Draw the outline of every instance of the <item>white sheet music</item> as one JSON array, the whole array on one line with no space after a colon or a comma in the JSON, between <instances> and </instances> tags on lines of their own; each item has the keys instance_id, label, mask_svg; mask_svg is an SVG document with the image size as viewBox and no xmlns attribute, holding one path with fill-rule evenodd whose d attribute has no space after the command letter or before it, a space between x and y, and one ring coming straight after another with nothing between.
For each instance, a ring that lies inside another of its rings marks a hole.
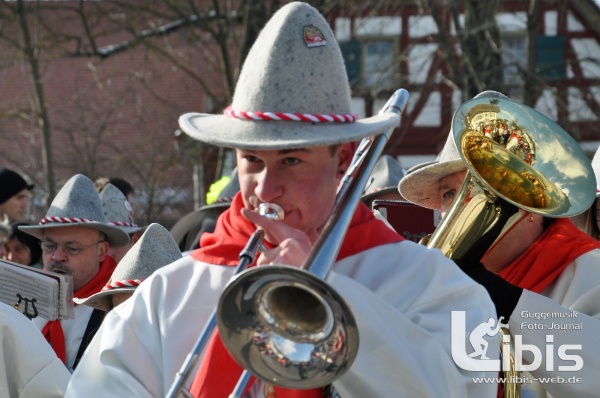
<instances>
[{"instance_id":1,"label":"white sheet music","mask_svg":"<svg viewBox=\"0 0 600 398\"><path fill-rule=\"evenodd\" d=\"M5 261L0 259L0 301L12 306L32 319L38 316L49 320L73 318L74 305L72 299L73 295L72 284L72 276L45 271Z\"/></svg>"}]
</instances>

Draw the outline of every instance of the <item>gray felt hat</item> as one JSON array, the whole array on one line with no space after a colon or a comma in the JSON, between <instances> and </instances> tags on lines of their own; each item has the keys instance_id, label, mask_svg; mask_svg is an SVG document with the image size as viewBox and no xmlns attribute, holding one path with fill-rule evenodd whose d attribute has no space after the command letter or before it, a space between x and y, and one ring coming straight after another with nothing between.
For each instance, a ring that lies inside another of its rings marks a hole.
<instances>
[{"instance_id":1,"label":"gray felt hat","mask_svg":"<svg viewBox=\"0 0 600 398\"><path fill-rule=\"evenodd\" d=\"M366 185L364 194L361 198L361 200L366 202L375 199L380 196L390 193L397 193L400 200L401 199L397 187L399 182L404 175L404 170L402 167L401 163L391 156L383 154L377 162Z\"/></svg>"},{"instance_id":2,"label":"gray felt hat","mask_svg":"<svg viewBox=\"0 0 600 398\"><path fill-rule=\"evenodd\" d=\"M239 77L231 106L221 116L187 112L179 118L179 125L184 132L194 138L214 145L251 150L288 149L330 145L359 140L365 137L381 133L399 124L399 116L390 112L352 122L320 122L314 120L338 117L351 119L351 96L345 66L339 46L327 22L316 9L306 3L292 2L278 10L265 26L249 52Z\"/></svg>"},{"instance_id":3,"label":"gray felt hat","mask_svg":"<svg viewBox=\"0 0 600 398\"><path fill-rule=\"evenodd\" d=\"M129 241L129 235L117 227L107 224L100 198L92 181L84 175L78 174L69 179L55 197L46 215L37 225L29 226L19 226L19 229L40 239L44 229L76 226L95 229L105 234L110 245L116 247L126 245Z\"/></svg>"},{"instance_id":4,"label":"gray felt hat","mask_svg":"<svg viewBox=\"0 0 600 398\"><path fill-rule=\"evenodd\" d=\"M144 227L140 227L134 222L133 211L131 206L124 194L117 187L110 183L107 183L99 194L101 199L105 217L108 223L117 227L129 234L143 230Z\"/></svg>"},{"instance_id":5,"label":"gray felt hat","mask_svg":"<svg viewBox=\"0 0 600 398\"><path fill-rule=\"evenodd\" d=\"M400 181L397 188L403 197L407 200L418 205L428 208L437 209L441 209L441 199L439 196L437 182L442 178L456 172L467 169L467 165L460 157L452 136L452 132L450 132L445 144L436 161L423 163L415 166L407 171L405 175Z\"/></svg>"},{"instance_id":6,"label":"gray felt hat","mask_svg":"<svg viewBox=\"0 0 600 398\"><path fill-rule=\"evenodd\" d=\"M110 310L110 295L124 293L133 293L137 286L150 276L156 270L181 258L182 254L177 244L169 232L161 224L151 223L140 238L125 255L118 264L106 286L99 292L85 299L74 299L75 304L83 304L106 311Z\"/></svg>"},{"instance_id":7,"label":"gray felt hat","mask_svg":"<svg viewBox=\"0 0 600 398\"><path fill-rule=\"evenodd\" d=\"M424 207L439 210L441 207L441 199L439 196L437 182L442 178L453 173L467 169L467 164L461 157L454 141L452 129L451 129L443 148L435 162L428 162L415 166L407 171L405 176L400 181L398 185L398 189L404 198L409 201ZM505 99L510 99L506 96L496 91L489 90L480 93L473 98L491 97Z\"/></svg>"}]
</instances>

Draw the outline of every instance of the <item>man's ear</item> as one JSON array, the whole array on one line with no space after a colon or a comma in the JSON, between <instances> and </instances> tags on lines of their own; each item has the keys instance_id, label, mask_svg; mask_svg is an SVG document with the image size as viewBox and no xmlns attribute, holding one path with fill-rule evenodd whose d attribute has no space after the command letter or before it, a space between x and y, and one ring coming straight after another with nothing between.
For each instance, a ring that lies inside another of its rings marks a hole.
<instances>
[{"instance_id":1,"label":"man's ear","mask_svg":"<svg viewBox=\"0 0 600 398\"><path fill-rule=\"evenodd\" d=\"M342 171L345 173L348 169L353 158L355 152L357 148L357 142L348 142L339 145L338 151L339 155L338 160L338 170Z\"/></svg>"},{"instance_id":2,"label":"man's ear","mask_svg":"<svg viewBox=\"0 0 600 398\"><path fill-rule=\"evenodd\" d=\"M109 245L109 243L105 241L98 243L98 250L99 260L100 262L104 261L108 253Z\"/></svg>"},{"instance_id":3,"label":"man's ear","mask_svg":"<svg viewBox=\"0 0 600 398\"><path fill-rule=\"evenodd\" d=\"M130 235L130 239L131 245L132 247L141 237L141 233L138 231Z\"/></svg>"}]
</instances>

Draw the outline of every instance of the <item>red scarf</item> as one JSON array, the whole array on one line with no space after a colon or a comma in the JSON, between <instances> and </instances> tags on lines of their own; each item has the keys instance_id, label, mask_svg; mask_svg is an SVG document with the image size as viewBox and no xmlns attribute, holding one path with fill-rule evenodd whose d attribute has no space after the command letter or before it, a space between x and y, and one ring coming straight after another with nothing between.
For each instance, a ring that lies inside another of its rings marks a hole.
<instances>
[{"instance_id":1,"label":"red scarf","mask_svg":"<svg viewBox=\"0 0 600 398\"><path fill-rule=\"evenodd\" d=\"M105 260L101 262L99 270L95 277L84 286L73 293L75 298L86 298L100 291L109 280L117 264L115 260L110 256L106 256ZM42 330L42 333L54 350L61 361L66 364L66 348L64 334L60 320L53 320L46 323Z\"/></svg>"},{"instance_id":2,"label":"red scarf","mask_svg":"<svg viewBox=\"0 0 600 398\"><path fill-rule=\"evenodd\" d=\"M521 288L540 293L561 274L564 269L578 257L592 250L600 247L600 243L575 227L569 219L563 218L555 220L547 230L519 257L511 264L497 273L505 280Z\"/></svg>"},{"instance_id":3,"label":"red scarf","mask_svg":"<svg viewBox=\"0 0 600 398\"><path fill-rule=\"evenodd\" d=\"M243 205L242 196L238 193L234 199L229 210L219 217L215 231L211 234L204 234L201 239L201 248L191 254L197 260L214 264L237 265L239 252L242 250L250 236L257 229L254 225L241 216L240 212ZM233 390L243 370L228 353L221 340L217 331L210 340L200 367L191 385L190 391L195 398L213 398L228 397ZM337 258L338 261L371 248L390 243L401 241L405 239L386 226L379 220L375 219L369 208L360 202L355 213ZM274 386L276 398L302 398L323 397L323 388L304 390L292 390ZM252 382L247 385L251 386Z\"/></svg>"}]
</instances>

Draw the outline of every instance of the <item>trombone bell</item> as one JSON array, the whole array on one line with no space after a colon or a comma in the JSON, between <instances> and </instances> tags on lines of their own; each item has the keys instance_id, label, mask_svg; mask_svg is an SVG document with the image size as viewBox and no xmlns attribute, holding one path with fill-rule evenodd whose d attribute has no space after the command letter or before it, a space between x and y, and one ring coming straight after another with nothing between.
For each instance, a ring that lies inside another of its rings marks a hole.
<instances>
[{"instance_id":1,"label":"trombone bell","mask_svg":"<svg viewBox=\"0 0 600 398\"><path fill-rule=\"evenodd\" d=\"M321 279L307 271L283 265L273 265L250 269L230 282L223 293L219 305L218 329L224 344L234 359L243 367L259 378L278 386L294 389L307 389L321 387L331 383L351 366L358 349L358 329L351 311L342 298Z\"/></svg>"}]
</instances>

